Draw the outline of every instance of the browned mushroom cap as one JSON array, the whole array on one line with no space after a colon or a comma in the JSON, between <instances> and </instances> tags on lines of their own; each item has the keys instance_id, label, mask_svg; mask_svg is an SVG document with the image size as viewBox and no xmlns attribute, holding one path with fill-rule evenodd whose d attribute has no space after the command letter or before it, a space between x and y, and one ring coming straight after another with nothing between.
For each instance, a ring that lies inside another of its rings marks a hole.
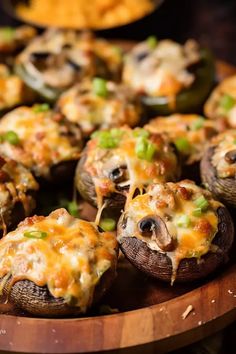
<instances>
[{"instance_id":1,"label":"browned mushroom cap","mask_svg":"<svg viewBox=\"0 0 236 354\"><path fill-rule=\"evenodd\" d=\"M80 307L73 306L73 297L69 304L62 298L57 298L53 297L46 286L42 287L38 286L31 281L27 280L22 280L17 282L13 285L11 285L11 277L5 284L3 289L3 293L9 301L13 303L18 307L36 316L49 317L74 316L78 315L83 313ZM106 271L102 276L97 286L96 286L91 304L92 306L99 302L102 297L106 291L111 285L116 275L116 270L114 266ZM1 280L4 282L4 279Z\"/></svg>"},{"instance_id":2,"label":"browned mushroom cap","mask_svg":"<svg viewBox=\"0 0 236 354\"><path fill-rule=\"evenodd\" d=\"M217 176L217 172L215 168L212 163L212 159L216 146L210 146L206 151L200 164L201 176L202 181L205 185L207 189L209 189L214 196L215 197L228 205L236 207L236 182L235 178L221 178ZM235 153L236 151L231 151L225 154L225 160L230 163L235 163L236 159Z\"/></svg>"},{"instance_id":3,"label":"browned mushroom cap","mask_svg":"<svg viewBox=\"0 0 236 354\"><path fill-rule=\"evenodd\" d=\"M175 282L186 282L196 280L205 277L226 261L228 258L228 253L233 242L234 228L232 220L230 215L225 207L221 207L217 209L218 221L218 231L214 238L212 244L217 246L217 251L210 251L202 257L200 262L198 258L186 258L181 260L176 273ZM156 251L151 249L148 244L135 237L120 237L120 248L125 255L133 265L148 275L169 282L171 281L173 273L172 264L171 260L166 252ZM122 228L125 228L125 223L120 222L118 230L118 236L121 236L123 231Z\"/></svg>"}]
</instances>

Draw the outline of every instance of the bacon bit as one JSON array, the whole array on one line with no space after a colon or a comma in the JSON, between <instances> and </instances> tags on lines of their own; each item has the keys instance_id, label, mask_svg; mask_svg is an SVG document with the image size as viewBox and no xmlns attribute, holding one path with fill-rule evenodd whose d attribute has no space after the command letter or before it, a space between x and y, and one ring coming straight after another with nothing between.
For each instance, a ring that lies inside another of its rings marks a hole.
<instances>
[{"instance_id":1,"label":"bacon bit","mask_svg":"<svg viewBox=\"0 0 236 354\"><path fill-rule=\"evenodd\" d=\"M9 175L5 172L6 171L0 170L0 183L5 183L3 182L9 181L10 177L9 179Z\"/></svg>"},{"instance_id":2,"label":"bacon bit","mask_svg":"<svg viewBox=\"0 0 236 354\"><path fill-rule=\"evenodd\" d=\"M163 200L157 200L156 204L156 208L161 208L159 209L165 208L169 205Z\"/></svg>"},{"instance_id":3,"label":"bacon bit","mask_svg":"<svg viewBox=\"0 0 236 354\"><path fill-rule=\"evenodd\" d=\"M41 139L45 138L46 135L45 132L39 132L35 134L36 139L39 140L43 140Z\"/></svg>"},{"instance_id":4,"label":"bacon bit","mask_svg":"<svg viewBox=\"0 0 236 354\"><path fill-rule=\"evenodd\" d=\"M186 309L182 314L182 316L181 314L182 319L186 319L187 317L193 310L194 309L192 305L189 305Z\"/></svg>"},{"instance_id":5,"label":"bacon bit","mask_svg":"<svg viewBox=\"0 0 236 354\"><path fill-rule=\"evenodd\" d=\"M0 168L4 165L6 164L6 160L1 156L0 157Z\"/></svg>"},{"instance_id":6,"label":"bacon bit","mask_svg":"<svg viewBox=\"0 0 236 354\"><path fill-rule=\"evenodd\" d=\"M53 120L57 122L59 122L63 120L64 118L62 114L60 113L55 113L53 116Z\"/></svg>"},{"instance_id":7,"label":"bacon bit","mask_svg":"<svg viewBox=\"0 0 236 354\"><path fill-rule=\"evenodd\" d=\"M179 193L181 198L185 200L189 200L191 196L191 192L184 187L180 186L178 188L178 193Z\"/></svg>"},{"instance_id":8,"label":"bacon bit","mask_svg":"<svg viewBox=\"0 0 236 354\"><path fill-rule=\"evenodd\" d=\"M35 215L31 217L28 217L19 224L19 226L23 226L22 225L26 226L30 226L39 221L41 221L46 217L42 216L39 216Z\"/></svg>"},{"instance_id":9,"label":"bacon bit","mask_svg":"<svg viewBox=\"0 0 236 354\"><path fill-rule=\"evenodd\" d=\"M205 234L209 235L212 230L212 225L207 221L209 220L204 219L200 219L196 224L194 228L196 230L204 234Z\"/></svg>"},{"instance_id":10,"label":"bacon bit","mask_svg":"<svg viewBox=\"0 0 236 354\"><path fill-rule=\"evenodd\" d=\"M100 181L99 180L99 184L98 186L99 192L102 194L100 195L106 196L113 191L114 187L112 182L108 179L104 179Z\"/></svg>"}]
</instances>

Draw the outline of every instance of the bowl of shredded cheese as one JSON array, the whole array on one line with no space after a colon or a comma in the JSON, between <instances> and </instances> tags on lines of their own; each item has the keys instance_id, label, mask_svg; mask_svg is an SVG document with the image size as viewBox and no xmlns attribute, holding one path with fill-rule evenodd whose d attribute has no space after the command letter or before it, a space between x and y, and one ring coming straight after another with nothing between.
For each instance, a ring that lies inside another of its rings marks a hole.
<instances>
[{"instance_id":1,"label":"bowl of shredded cheese","mask_svg":"<svg viewBox=\"0 0 236 354\"><path fill-rule=\"evenodd\" d=\"M85 29L89 29L100 30L118 27L134 22L153 12L164 0L91 0L87 1L85 0L4 0L3 2L8 13L21 20L41 27L46 27L50 26L62 28Z\"/></svg>"}]
</instances>

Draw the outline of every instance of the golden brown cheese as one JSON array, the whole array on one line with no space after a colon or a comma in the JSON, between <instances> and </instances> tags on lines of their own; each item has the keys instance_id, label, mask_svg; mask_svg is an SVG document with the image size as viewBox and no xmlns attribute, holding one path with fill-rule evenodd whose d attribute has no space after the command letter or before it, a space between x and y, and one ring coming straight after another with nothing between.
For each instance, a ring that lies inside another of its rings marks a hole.
<instances>
[{"instance_id":1,"label":"golden brown cheese","mask_svg":"<svg viewBox=\"0 0 236 354\"><path fill-rule=\"evenodd\" d=\"M177 144L178 148L178 141L184 140L186 146L183 146L183 149L179 149L180 154L183 155L186 164L191 164L201 159L203 155L204 151L208 144L211 137L217 134L219 129L216 123L205 119L201 116L194 114L174 114L167 117L158 117L150 121L144 128L151 133L166 133L169 137L172 142Z\"/></svg>"},{"instance_id":2,"label":"golden brown cheese","mask_svg":"<svg viewBox=\"0 0 236 354\"><path fill-rule=\"evenodd\" d=\"M113 233L109 232L100 233L94 223L92 223L74 218L64 209L57 209L46 217L40 216L36 216L26 219L18 225L16 230L8 234L0 240L0 279L6 275L11 276L12 285L19 280L29 280L40 286L47 286L51 294L56 298L63 297L68 304L73 300L73 306L79 306L83 313L92 304L94 290L102 276L108 269L116 267L117 257L117 242Z\"/></svg>"},{"instance_id":3,"label":"golden brown cheese","mask_svg":"<svg viewBox=\"0 0 236 354\"><path fill-rule=\"evenodd\" d=\"M228 127L236 128L236 74L223 80L213 91L205 104L204 109L205 114L208 118L216 120L220 118L224 118L226 123L227 123Z\"/></svg>"},{"instance_id":4,"label":"golden brown cheese","mask_svg":"<svg viewBox=\"0 0 236 354\"><path fill-rule=\"evenodd\" d=\"M216 170L218 178L235 178L236 174L236 130L232 130L228 130L222 133L215 137L212 141L212 145L215 146L213 155L211 161Z\"/></svg>"},{"instance_id":5,"label":"golden brown cheese","mask_svg":"<svg viewBox=\"0 0 236 354\"><path fill-rule=\"evenodd\" d=\"M115 83L110 81L106 83L107 91L107 95L104 97L97 95L93 90L93 86L91 81L87 81L73 87L64 93L61 96L57 103L57 107L62 114L70 121L79 125L85 135L88 135L98 127L104 129L121 126L126 124L132 127L139 123L141 116L141 105L138 99L132 90L123 85L118 85Z\"/></svg>"},{"instance_id":6,"label":"golden brown cheese","mask_svg":"<svg viewBox=\"0 0 236 354\"><path fill-rule=\"evenodd\" d=\"M172 251L166 252L172 263L173 270L172 281L175 279L177 269L181 260L185 258L199 258L211 250L213 250L212 245L212 241L218 230L218 223L217 210L222 204L213 200L209 192L198 187L194 182L187 180L176 183L171 183L151 185L145 194L137 196L126 206L124 217L126 221L126 225L119 237L135 237L148 244L151 249L156 251L163 252L157 244L154 233L150 238L141 235L138 225L142 218L150 216L159 216L165 223L169 233L176 244L176 248ZM204 197L208 204L206 209L201 212L196 212L196 199Z\"/></svg>"},{"instance_id":7,"label":"golden brown cheese","mask_svg":"<svg viewBox=\"0 0 236 354\"><path fill-rule=\"evenodd\" d=\"M79 142L77 145L73 146L69 138L69 134L65 125L56 121L56 118L52 111L48 110L43 112L37 111L37 105L30 107L20 107L5 115L0 122L0 136L8 131L12 131L16 133L19 139L19 144L14 145L5 140L0 146L0 153L13 159L20 162L34 172L36 176L48 178L50 174L50 168L55 165L63 161L76 160L80 157L80 149Z\"/></svg>"},{"instance_id":8,"label":"golden brown cheese","mask_svg":"<svg viewBox=\"0 0 236 354\"><path fill-rule=\"evenodd\" d=\"M170 40L160 40L153 49L147 41L139 44L127 55L123 72L123 81L130 86L136 91L143 94L154 97L163 96L175 97L180 91L191 86L195 79L194 74L188 71L188 67L200 60L199 48L196 42L192 40L187 41L183 46Z\"/></svg>"},{"instance_id":9,"label":"golden brown cheese","mask_svg":"<svg viewBox=\"0 0 236 354\"><path fill-rule=\"evenodd\" d=\"M0 110L4 110L26 102L32 102L34 95L30 89L26 87L24 83L17 75L11 74L6 65L0 64Z\"/></svg>"},{"instance_id":10,"label":"golden brown cheese","mask_svg":"<svg viewBox=\"0 0 236 354\"><path fill-rule=\"evenodd\" d=\"M88 143L85 151L87 155L87 159L84 167L93 179L97 195L99 209L103 204L103 198L108 197L114 192L124 194L128 193L127 204L134 193L136 189L140 189L152 183L171 181L175 181L179 175L179 171L178 160L165 136L157 135L151 135L143 129L138 128L133 130L127 127L115 129L105 132L109 136L105 136L105 145L111 138L111 143L115 143L112 148L101 147L101 143L100 139L104 132L97 133ZM110 176L112 171L120 167L124 169L124 173L121 179L118 183L113 182ZM153 151L151 159L148 159L147 151L144 151L144 156L138 154L140 149L150 144ZM124 191L123 187L128 187L129 193ZM146 137L142 137L143 133Z\"/></svg>"}]
</instances>

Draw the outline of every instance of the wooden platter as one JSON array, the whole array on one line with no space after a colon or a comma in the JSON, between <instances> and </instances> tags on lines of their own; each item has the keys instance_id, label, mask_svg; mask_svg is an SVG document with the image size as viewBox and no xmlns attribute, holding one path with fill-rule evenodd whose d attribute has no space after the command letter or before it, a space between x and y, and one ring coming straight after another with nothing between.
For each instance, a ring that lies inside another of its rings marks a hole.
<instances>
[{"instance_id":1,"label":"wooden platter","mask_svg":"<svg viewBox=\"0 0 236 354\"><path fill-rule=\"evenodd\" d=\"M31 353L91 353L100 352L126 354L146 354L163 353L201 339L225 327L236 319L236 261L233 249L230 263L212 276L203 281L184 285L170 285L149 278L143 275L121 256L118 271L118 275L111 289L102 301L102 305L108 305L114 309L118 309L118 313L98 316L99 308L93 310L87 317L55 319L36 318L20 311L9 304L2 301L0 305L0 350L5 351ZM217 76L221 79L236 72L235 68L218 60L217 65ZM94 210L84 203L83 216L93 218Z\"/></svg>"}]
</instances>

